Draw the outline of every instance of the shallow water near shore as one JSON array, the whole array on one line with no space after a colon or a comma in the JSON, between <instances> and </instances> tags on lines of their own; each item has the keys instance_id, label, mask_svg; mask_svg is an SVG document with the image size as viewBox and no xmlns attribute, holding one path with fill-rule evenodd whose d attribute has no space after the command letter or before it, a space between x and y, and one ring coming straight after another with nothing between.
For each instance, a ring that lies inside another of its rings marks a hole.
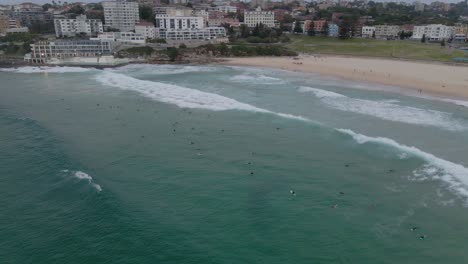
<instances>
[{"instance_id":1,"label":"shallow water near shore","mask_svg":"<svg viewBox=\"0 0 468 264\"><path fill-rule=\"evenodd\" d=\"M468 108L460 104L411 97L374 90L355 89L362 84L291 72L244 67L175 65L131 65L118 68L101 70L89 68L23 68L0 71L0 211L0 263L338 263L463 263L468 256L464 243L468 233L463 227L468 219Z\"/></svg>"}]
</instances>

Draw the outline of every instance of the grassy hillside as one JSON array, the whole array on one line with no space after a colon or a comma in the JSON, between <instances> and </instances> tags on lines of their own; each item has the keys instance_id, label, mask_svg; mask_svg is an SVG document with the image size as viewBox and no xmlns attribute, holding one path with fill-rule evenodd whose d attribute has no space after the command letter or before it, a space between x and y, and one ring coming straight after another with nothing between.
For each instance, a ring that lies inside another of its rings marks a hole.
<instances>
[{"instance_id":1,"label":"grassy hillside","mask_svg":"<svg viewBox=\"0 0 468 264\"><path fill-rule=\"evenodd\" d=\"M346 40L341 40L336 38L322 37L313 37L298 35L291 36L291 43L288 44L289 48L297 52L328 54L350 55L359 56L382 57L400 58L407 59L422 60L441 61L446 62L455 57L463 57L463 52L446 47L442 47L437 43L422 43L414 41L401 41L397 40L393 41L355 38Z\"/></svg>"}]
</instances>

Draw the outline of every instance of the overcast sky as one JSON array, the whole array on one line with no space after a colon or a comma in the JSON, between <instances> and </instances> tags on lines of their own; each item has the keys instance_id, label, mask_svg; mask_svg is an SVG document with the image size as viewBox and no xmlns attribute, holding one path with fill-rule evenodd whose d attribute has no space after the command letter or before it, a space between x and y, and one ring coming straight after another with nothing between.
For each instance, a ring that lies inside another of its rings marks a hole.
<instances>
[{"instance_id":1,"label":"overcast sky","mask_svg":"<svg viewBox=\"0 0 468 264\"><path fill-rule=\"evenodd\" d=\"M0 4L17 4L25 2L30 2L39 4L43 4L49 2L49 4L52 0L26 0L0 0ZM90 3L95 2L99 2L102 0L81 0L79 1L69 0L66 2L83 2ZM461 2L461 0L440 0L438 1L455 3L457 2ZM436 1L437 0L421 0L421 2L428 3ZM404 0L407 2L414 2L414 0ZM402 0L394 0L394 2L398 2ZM376 1L384 1L382 0L373 0ZM55 1L58 2L58 1L59 0ZM61 1L64 2L64 0Z\"/></svg>"}]
</instances>

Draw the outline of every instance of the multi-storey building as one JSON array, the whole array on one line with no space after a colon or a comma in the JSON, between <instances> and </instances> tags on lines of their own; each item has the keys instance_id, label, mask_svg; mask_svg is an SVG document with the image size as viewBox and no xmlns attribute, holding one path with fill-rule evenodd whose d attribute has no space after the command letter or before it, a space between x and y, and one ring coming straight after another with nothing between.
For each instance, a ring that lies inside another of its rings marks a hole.
<instances>
[{"instance_id":1,"label":"multi-storey building","mask_svg":"<svg viewBox=\"0 0 468 264\"><path fill-rule=\"evenodd\" d=\"M225 13L237 13L237 7L233 6L225 5L221 6L210 7L208 10L211 11L217 11Z\"/></svg>"},{"instance_id":2,"label":"multi-storey building","mask_svg":"<svg viewBox=\"0 0 468 264\"><path fill-rule=\"evenodd\" d=\"M339 33L339 26L337 24L331 23L328 26L328 36L334 37L338 37Z\"/></svg>"},{"instance_id":3,"label":"multi-storey building","mask_svg":"<svg viewBox=\"0 0 468 264\"><path fill-rule=\"evenodd\" d=\"M138 24L136 24L135 29L135 33L141 35L146 39L152 39L156 38L156 32L155 27L152 23L146 22L141 22Z\"/></svg>"},{"instance_id":4,"label":"multi-storey building","mask_svg":"<svg viewBox=\"0 0 468 264\"><path fill-rule=\"evenodd\" d=\"M102 2L103 10L104 10L105 26L108 28L113 28L117 29L121 31L131 31L135 29L135 24L139 23L139 11L137 2L128 2L125 0L118 0L114 1L110 1Z\"/></svg>"},{"instance_id":5,"label":"multi-storey building","mask_svg":"<svg viewBox=\"0 0 468 264\"><path fill-rule=\"evenodd\" d=\"M224 27L206 27L208 28L196 29L197 28L191 29L157 29L157 37L166 39L175 40L208 40L226 38L226 32Z\"/></svg>"},{"instance_id":6,"label":"multi-storey building","mask_svg":"<svg viewBox=\"0 0 468 264\"><path fill-rule=\"evenodd\" d=\"M439 41L443 39L448 39L452 37L454 33L454 28L452 27L439 24L429 24L431 25L415 26L414 25L412 38L415 39L421 39L424 35L427 41Z\"/></svg>"},{"instance_id":7,"label":"multi-storey building","mask_svg":"<svg viewBox=\"0 0 468 264\"><path fill-rule=\"evenodd\" d=\"M112 42L116 42L132 44L142 44L146 43L146 38L142 35L137 33L131 32L104 32L99 34L96 38L91 38L91 40L95 40Z\"/></svg>"},{"instance_id":8,"label":"multi-storey building","mask_svg":"<svg viewBox=\"0 0 468 264\"><path fill-rule=\"evenodd\" d=\"M57 37L70 36L74 36L81 33L84 33L88 35L96 35L101 32L103 32L103 25L101 19L87 19L86 15L81 15L76 17L76 19L54 19L55 32Z\"/></svg>"},{"instance_id":9,"label":"multi-storey building","mask_svg":"<svg viewBox=\"0 0 468 264\"><path fill-rule=\"evenodd\" d=\"M322 32L324 31L324 27L327 25L327 21L325 20L314 20L313 23L314 27L314 31L317 32Z\"/></svg>"},{"instance_id":10,"label":"multi-storey building","mask_svg":"<svg viewBox=\"0 0 468 264\"><path fill-rule=\"evenodd\" d=\"M30 60L33 62L44 63L53 58L82 57L97 57L105 55L110 55L113 47L111 42L107 41L95 40L61 40L52 42L46 41L41 41L30 45L31 47Z\"/></svg>"},{"instance_id":11,"label":"multi-storey building","mask_svg":"<svg viewBox=\"0 0 468 264\"><path fill-rule=\"evenodd\" d=\"M398 37L398 34L400 30L400 27L396 25L376 25L375 28L375 34L376 38L386 38L386 39L390 38L394 38Z\"/></svg>"},{"instance_id":12,"label":"multi-storey building","mask_svg":"<svg viewBox=\"0 0 468 264\"><path fill-rule=\"evenodd\" d=\"M245 11L244 16L244 23L249 27L254 27L258 24L262 23L264 25L268 27L275 27L275 19L274 12L270 11L261 11L261 8L257 8L257 10L255 11Z\"/></svg>"},{"instance_id":13,"label":"multi-storey building","mask_svg":"<svg viewBox=\"0 0 468 264\"><path fill-rule=\"evenodd\" d=\"M203 17L191 16L177 16L161 15L157 15L155 16L156 22L156 28L165 29L199 29L204 28Z\"/></svg>"},{"instance_id":14,"label":"multi-storey building","mask_svg":"<svg viewBox=\"0 0 468 264\"><path fill-rule=\"evenodd\" d=\"M361 33L363 38L369 38L373 37L374 31L375 33L376 28L372 26L363 26L362 29L362 33Z\"/></svg>"}]
</instances>

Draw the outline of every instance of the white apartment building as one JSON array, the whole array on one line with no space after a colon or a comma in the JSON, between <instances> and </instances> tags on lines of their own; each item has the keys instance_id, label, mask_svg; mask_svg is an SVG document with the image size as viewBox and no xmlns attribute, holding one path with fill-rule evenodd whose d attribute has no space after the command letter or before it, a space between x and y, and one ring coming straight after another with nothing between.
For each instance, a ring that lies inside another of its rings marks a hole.
<instances>
[{"instance_id":1,"label":"white apartment building","mask_svg":"<svg viewBox=\"0 0 468 264\"><path fill-rule=\"evenodd\" d=\"M81 33L84 33L88 35L96 35L101 32L103 32L103 25L101 20L97 19L87 19L86 15L81 15L76 17L76 19L54 19L55 32L57 37L69 36L74 36Z\"/></svg>"},{"instance_id":2,"label":"white apartment building","mask_svg":"<svg viewBox=\"0 0 468 264\"><path fill-rule=\"evenodd\" d=\"M257 8L257 10L255 11L245 11L244 16L244 23L249 27L255 27L256 25L261 23L268 27L275 27L274 12L268 11L261 11L261 8Z\"/></svg>"},{"instance_id":3,"label":"white apartment building","mask_svg":"<svg viewBox=\"0 0 468 264\"><path fill-rule=\"evenodd\" d=\"M204 28L204 21L203 17L191 16L177 16L161 15L157 15L155 16L156 24L156 28L165 29L200 29Z\"/></svg>"},{"instance_id":4,"label":"white apartment building","mask_svg":"<svg viewBox=\"0 0 468 264\"><path fill-rule=\"evenodd\" d=\"M372 26L363 26L362 29L362 37L365 38L370 38L373 36L373 32L374 33L376 28Z\"/></svg>"},{"instance_id":5,"label":"white apartment building","mask_svg":"<svg viewBox=\"0 0 468 264\"><path fill-rule=\"evenodd\" d=\"M104 10L105 26L108 28L114 28L118 29L123 32L127 31L131 31L135 29L135 24L139 23L139 11L137 2L128 2L125 0L117 0L115 1L110 1L102 2L103 10Z\"/></svg>"},{"instance_id":6,"label":"white apartment building","mask_svg":"<svg viewBox=\"0 0 468 264\"><path fill-rule=\"evenodd\" d=\"M217 11L225 13L237 13L237 7L233 6L225 5L221 6L210 7L208 10L211 11Z\"/></svg>"},{"instance_id":7,"label":"white apartment building","mask_svg":"<svg viewBox=\"0 0 468 264\"><path fill-rule=\"evenodd\" d=\"M146 22L142 22L138 24L136 24L135 29L135 33L141 35L147 39L152 39L156 38L156 30L155 26L151 23Z\"/></svg>"},{"instance_id":8,"label":"white apartment building","mask_svg":"<svg viewBox=\"0 0 468 264\"><path fill-rule=\"evenodd\" d=\"M226 32L224 27L206 27L208 28L196 29L197 28L189 29L190 28L184 29L157 29L157 37L166 39L175 40L205 40L222 39L226 37Z\"/></svg>"},{"instance_id":9,"label":"white apartment building","mask_svg":"<svg viewBox=\"0 0 468 264\"><path fill-rule=\"evenodd\" d=\"M398 37L398 33L400 32L400 27L397 25L376 25L375 28L375 32L376 38L394 38Z\"/></svg>"},{"instance_id":10,"label":"white apartment building","mask_svg":"<svg viewBox=\"0 0 468 264\"><path fill-rule=\"evenodd\" d=\"M439 41L443 39L446 39L451 38L454 33L454 28L452 27L439 24L429 24L431 25L416 26L414 27L413 32L412 38L415 39L422 39L423 35L425 35L426 40L431 41Z\"/></svg>"},{"instance_id":11,"label":"white apartment building","mask_svg":"<svg viewBox=\"0 0 468 264\"><path fill-rule=\"evenodd\" d=\"M104 32L99 34L96 38L90 38L90 40L109 41L124 43L133 44L142 44L146 43L146 39L143 35L132 32Z\"/></svg>"}]
</instances>

